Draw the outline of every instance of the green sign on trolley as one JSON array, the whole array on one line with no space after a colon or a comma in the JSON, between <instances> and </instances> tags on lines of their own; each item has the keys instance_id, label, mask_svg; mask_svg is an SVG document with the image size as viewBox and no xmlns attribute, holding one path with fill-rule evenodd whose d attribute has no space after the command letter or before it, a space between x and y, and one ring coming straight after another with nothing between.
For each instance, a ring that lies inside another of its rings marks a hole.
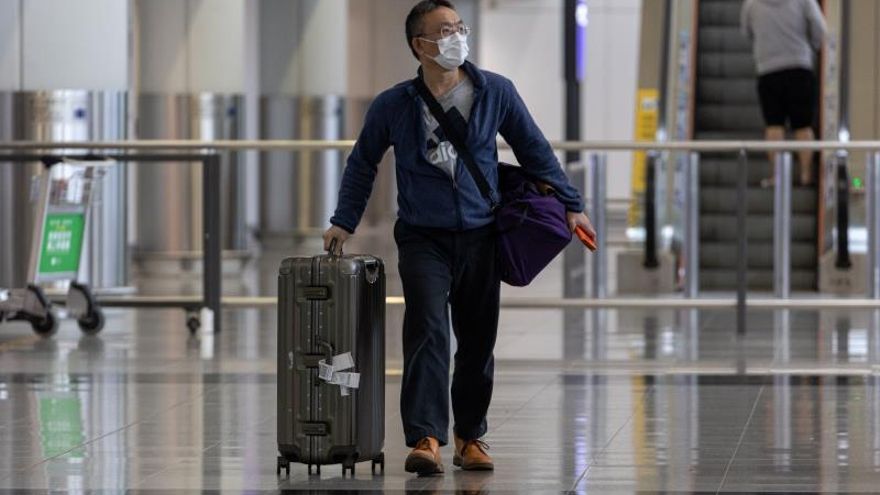
<instances>
[{"instance_id":1,"label":"green sign on trolley","mask_svg":"<svg viewBox=\"0 0 880 495\"><path fill-rule=\"evenodd\" d=\"M46 217L40 257L39 269L40 275L58 275L78 272L81 252L85 220L83 213L48 213Z\"/></svg>"}]
</instances>

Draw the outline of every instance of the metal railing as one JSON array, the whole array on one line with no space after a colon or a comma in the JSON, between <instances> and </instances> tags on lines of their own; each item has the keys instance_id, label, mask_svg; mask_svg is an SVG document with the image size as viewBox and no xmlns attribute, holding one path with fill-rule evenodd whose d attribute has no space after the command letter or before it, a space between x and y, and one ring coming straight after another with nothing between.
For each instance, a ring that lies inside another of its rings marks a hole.
<instances>
[{"instance_id":1,"label":"metal railing","mask_svg":"<svg viewBox=\"0 0 880 495\"><path fill-rule=\"evenodd\" d=\"M649 299L603 298L606 256L593 257L594 277L593 282L598 299L549 299L519 298L502 302L504 307L555 308L736 308L738 333L746 332L746 307L766 309L821 308L880 309L880 150L880 141L820 142L709 141L666 142L594 141L562 141L550 143L556 151L586 151L594 154L584 167L591 167L591 212L602 234L605 230L603 185L605 174L605 151L689 152L685 196L686 270L685 299L672 297ZM868 299L790 299L790 293L790 238L784 233L789 232L791 216L791 152L803 150L822 151L868 151L868 254L869 280ZM730 152L739 155L736 201L737 217L737 294L735 299L699 299L698 280L699 219L698 180L699 154L703 152ZM287 151L349 150L355 141L276 140L254 141L189 141L158 140L154 141L88 142L0 142L0 163L13 154L27 151L32 154L53 153L70 157L86 154L110 155L121 161L135 158L127 155L148 151L160 154L188 152L204 155L205 169L213 169L217 153L228 150ZM747 217L747 181L748 153L781 152L775 188L776 210L775 253L779 262L774 265L776 299L747 299L746 258L748 246L746 233ZM274 298L216 298L220 291L220 242L205 242L205 283L216 280L217 286L211 288L212 300L193 298L151 298L148 305L204 306L216 311L215 324L219 326L219 311L222 303L235 306L271 304ZM219 239L219 208L204 208L205 239ZM219 194L219 181L206 181L205 204L214 204ZM107 305L137 305L136 298L109 298L100 302ZM604 252L605 234L599 237L600 252ZM389 299L390 304L401 304L403 300ZM499 143L499 148L507 148L506 143Z\"/></svg>"}]
</instances>

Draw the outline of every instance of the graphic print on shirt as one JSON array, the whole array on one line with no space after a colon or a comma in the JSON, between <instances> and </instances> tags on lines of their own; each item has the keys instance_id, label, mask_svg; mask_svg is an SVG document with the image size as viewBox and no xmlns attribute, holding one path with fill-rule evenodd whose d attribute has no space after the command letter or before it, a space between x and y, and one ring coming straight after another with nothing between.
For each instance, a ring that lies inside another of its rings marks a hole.
<instances>
[{"instance_id":1,"label":"graphic print on shirt","mask_svg":"<svg viewBox=\"0 0 880 495\"><path fill-rule=\"evenodd\" d=\"M458 154L454 146L447 139L441 127L428 108L426 106L422 109L425 112L424 117L427 133L426 134L427 141L426 146L428 160L434 165L445 171L449 176L454 176L454 169ZM454 122L461 117L457 110L453 107L452 111L446 112L452 122Z\"/></svg>"},{"instance_id":2,"label":"graphic print on shirt","mask_svg":"<svg viewBox=\"0 0 880 495\"><path fill-rule=\"evenodd\" d=\"M422 108L424 129L425 129L427 157L431 164L439 168L451 177L455 177L455 169L458 156L457 150L446 137L439 123L434 117L428 106L423 104ZM438 102L450 121L456 126L466 127L473 103L473 85L468 78L464 78L460 83L446 94L438 98Z\"/></svg>"}]
</instances>

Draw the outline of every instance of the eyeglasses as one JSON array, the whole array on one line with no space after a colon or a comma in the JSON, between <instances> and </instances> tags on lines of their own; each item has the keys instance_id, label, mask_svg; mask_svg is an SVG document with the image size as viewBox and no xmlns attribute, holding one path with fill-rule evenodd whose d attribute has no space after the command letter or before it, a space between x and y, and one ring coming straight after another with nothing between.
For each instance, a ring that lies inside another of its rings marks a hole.
<instances>
[{"instance_id":1,"label":"eyeglasses","mask_svg":"<svg viewBox=\"0 0 880 495\"><path fill-rule=\"evenodd\" d=\"M421 37L428 35L433 35L440 34L441 38L445 38L457 33L466 36L471 32L471 28L467 25L462 22L460 22L454 25L450 24L446 24L442 25L440 31L432 33L420 33L415 36Z\"/></svg>"}]
</instances>

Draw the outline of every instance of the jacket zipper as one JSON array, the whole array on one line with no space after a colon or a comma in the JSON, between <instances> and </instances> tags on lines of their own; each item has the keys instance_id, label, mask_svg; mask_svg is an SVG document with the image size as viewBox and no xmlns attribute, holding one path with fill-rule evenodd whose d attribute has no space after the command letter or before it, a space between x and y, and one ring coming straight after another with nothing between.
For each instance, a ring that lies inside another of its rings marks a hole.
<instances>
[{"instance_id":1,"label":"jacket zipper","mask_svg":"<svg viewBox=\"0 0 880 495\"><path fill-rule=\"evenodd\" d=\"M460 201L457 182L455 180L454 175L451 179L453 190L453 195L458 221L458 229L459 231L463 230L463 219L461 210ZM453 174L455 174L458 168L458 164L456 161L456 165Z\"/></svg>"},{"instance_id":2,"label":"jacket zipper","mask_svg":"<svg viewBox=\"0 0 880 495\"><path fill-rule=\"evenodd\" d=\"M474 86L473 102L469 117L467 121L465 139L472 134L471 127L477 125L474 123L475 117L482 93L481 89L475 85ZM459 227L459 231L464 230L463 219L461 210L457 184L454 177L460 167L457 158L455 169L453 172L453 185L456 207L458 215Z\"/></svg>"}]
</instances>

